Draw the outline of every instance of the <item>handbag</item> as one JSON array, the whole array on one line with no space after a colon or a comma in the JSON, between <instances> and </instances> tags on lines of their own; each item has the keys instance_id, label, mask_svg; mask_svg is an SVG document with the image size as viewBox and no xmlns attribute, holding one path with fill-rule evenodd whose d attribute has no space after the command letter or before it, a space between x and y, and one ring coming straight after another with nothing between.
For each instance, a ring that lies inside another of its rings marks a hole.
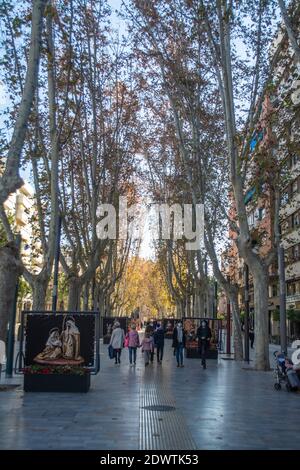
<instances>
[{"instance_id":1,"label":"handbag","mask_svg":"<svg viewBox=\"0 0 300 470\"><path fill-rule=\"evenodd\" d=\"M110 359L112 359L115 357L114 350L114 349L111 344L110 346L109 344L108 349L108 354Z\"/></svg>"},{"instance_id":2,"label":"handbag","mask_svg":"<svg viewBox=\"0 0 300 470\"><path fill-rule=\"evenodd\" d=\"M127 334L125 338L124 345L124 347L128 348L129 346L129 335Z\"/></svg>"}]
</instances>

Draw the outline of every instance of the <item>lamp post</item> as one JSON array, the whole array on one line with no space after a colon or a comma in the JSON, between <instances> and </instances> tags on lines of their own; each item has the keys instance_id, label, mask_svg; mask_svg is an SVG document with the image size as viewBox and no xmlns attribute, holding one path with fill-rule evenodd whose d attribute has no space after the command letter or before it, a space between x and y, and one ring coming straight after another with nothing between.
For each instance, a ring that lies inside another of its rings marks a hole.
<instances>
[{"instance_id":1,"label":"lamp post","mask_svg":"<svg viewBox=\"0 0 300 470\"><path fill-rule=\"evenodd\" d=\"M244 337L244 360L248 362L249 362L249 269L247 264L245 262L244 267L244 287L245 305L245 309L244 330L245 328Z\"/></svg>"},{"instance_id":2,"label":"lamp post","mask_svg":"<svg viewBox=\"0 0 300 470\"><path fill-rule=\"evenodd\" d=\"M10 317L8 333L7 340L7 352L6 375L7 378L11 378L13 373L14 352L15 338L15 326L16 322L17 302L18 297L19 279L18 275L16 283L14 296L14 300ZM20 252L21 242L21 235L17 234L15 243L18 253Z\"/></svg>"}]
</instances>

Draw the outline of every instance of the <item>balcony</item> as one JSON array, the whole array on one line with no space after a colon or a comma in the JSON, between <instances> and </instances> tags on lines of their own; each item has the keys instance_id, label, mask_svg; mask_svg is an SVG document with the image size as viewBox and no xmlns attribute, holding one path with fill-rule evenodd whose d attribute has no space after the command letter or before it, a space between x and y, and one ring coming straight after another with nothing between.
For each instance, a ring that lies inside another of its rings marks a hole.
<instances>
[{"instance_id":1,"label":"balcony","mask_svg":"<svg viewBox=\"0 0 300 470\"><path fill-rule=\"evenodd\" d=\"M300 301L300 293L296 293L298 294L288 295L287 294L286 299L287 303L291 303Z\"/></svg>"}]
</instances>

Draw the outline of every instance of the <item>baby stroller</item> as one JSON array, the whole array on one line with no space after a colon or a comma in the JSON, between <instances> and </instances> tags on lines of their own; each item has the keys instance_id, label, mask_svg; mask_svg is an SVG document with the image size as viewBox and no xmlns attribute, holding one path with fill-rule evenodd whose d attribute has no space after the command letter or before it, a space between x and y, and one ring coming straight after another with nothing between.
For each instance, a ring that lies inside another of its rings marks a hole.
<instances>
[{"instance_id":1,"label":"baby stroller","mask_svg":"<svg viewBox=\"0 0 300 470\"><path fill-rule=\"evenodd\" d=\"M284 354L278 351L274 352L275 361L275 365L274 372L275 380L274 387L278 392L281 388L281 384L284 383L287 391L293 391L297 390L300 386L300 382L296 372L292 369L292 362L287 358L286 358Z\"/></svg>"}]
</instances>

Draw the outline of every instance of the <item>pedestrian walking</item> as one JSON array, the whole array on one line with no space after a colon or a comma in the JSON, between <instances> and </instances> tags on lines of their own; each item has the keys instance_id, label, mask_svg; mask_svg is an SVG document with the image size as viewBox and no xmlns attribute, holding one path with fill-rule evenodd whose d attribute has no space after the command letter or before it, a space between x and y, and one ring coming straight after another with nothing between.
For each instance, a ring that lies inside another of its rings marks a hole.
<instances>
[{"instance_id":1,"label":"pedestrian walking","mask_svg":"<svg viewBox=\"0 0 300 470\"><path fill-rule=\"evenodd\" d=\"M153 322L149 322L147 325L145 330L145 334L148 334L153 340L154 329ZM150 354L150 359L151 363L153 363L154 357L154 348L153 350Z\"/></svg>"},{"instance_id":2,"label":"pedestrian walking","mask_svg":"<svg viewBox=\"0 0 300 470\"><path fill-rule=\"evenodd\" d=\"M115 363L116 364L120 364L120 358L122 349L124 346L125 335L124 330L120 327L120 323L119 322L115 322L110 341L109 345L111 345L114 351Z\"/></svg>"},{"instance_id":3,"label":"pedestrian walking","mask_svg":"<svg viewBox=\"0 0 300 470\"><path fill-rule=\"evenodd\" d=\"M185 347L186 337L184 329L181 321L179 321L174 329L173 334L173 342L172 346L175 350L175 352L177 363L177 367L184 367L183 362L183 351Z\"/></svg>"},{"instance_id":4,"label":"pedestrian walking","mask_svg":"<svg viewBox=\"0 0 300 470\"><path fill-rule=\"evenodd\" d=\"M249 337L251 349L255 348L254 347L254 341L255 337L254 330L251 328L249 332Z\"/></svg>"},{"instance_id":5,"label":"pedestrian walking","mask_svg":"<svg viewBox=\"0 0 300 470\"><path fill-rule=\"evenodd\" d=\"M129 354L129 360L131 366L132 364L136 365L137 348L140 347L139 335L136 329L136 324L133 323L130 328L130 331L127 333L125 342L127 338Z\"/></svg>"},{"instance_id":6,"label":"pedestrian walking","mask_svg":"<svg viewBox=\"0 0 300 470\"><path fill-rule=\"evenodd\" d=\"M199 351L201 358L201 363L203 367L203 369L206 369L206 360L207 352L209 348L209 343L212 336L211 329L210 329L207 321L206 320L202 320L200 326L198 327L196 336L198 339L198 345Z\"/></svg>"},{"instance_id":7,"label":"pedestrian walking","mask_svg":"<svg viewBox=\"0 0 300 470\"><path fill-rule=\"evenodd\" d=\"M165 332L161 324L158 323L157 325L157 329L155 331L153 336L154 340L154 344L156 348L157 354L157 363L160 364L161 364L163 358L164 346L164 340Z\"/></svg>"},{"instance_id":8,"label":"pedestrian walking","mask_svg":"<svg viewBox=\"0 0 300 470\"><path fill-rule=\"evenodd\" d=\"M154 343L153 338L149 333L145 333L145 335L141 343L142 351L143 355L144 353L145 366L148 366L151 358L151 354L155 353L154 352Z\"/></svg>"}]
</instances>

